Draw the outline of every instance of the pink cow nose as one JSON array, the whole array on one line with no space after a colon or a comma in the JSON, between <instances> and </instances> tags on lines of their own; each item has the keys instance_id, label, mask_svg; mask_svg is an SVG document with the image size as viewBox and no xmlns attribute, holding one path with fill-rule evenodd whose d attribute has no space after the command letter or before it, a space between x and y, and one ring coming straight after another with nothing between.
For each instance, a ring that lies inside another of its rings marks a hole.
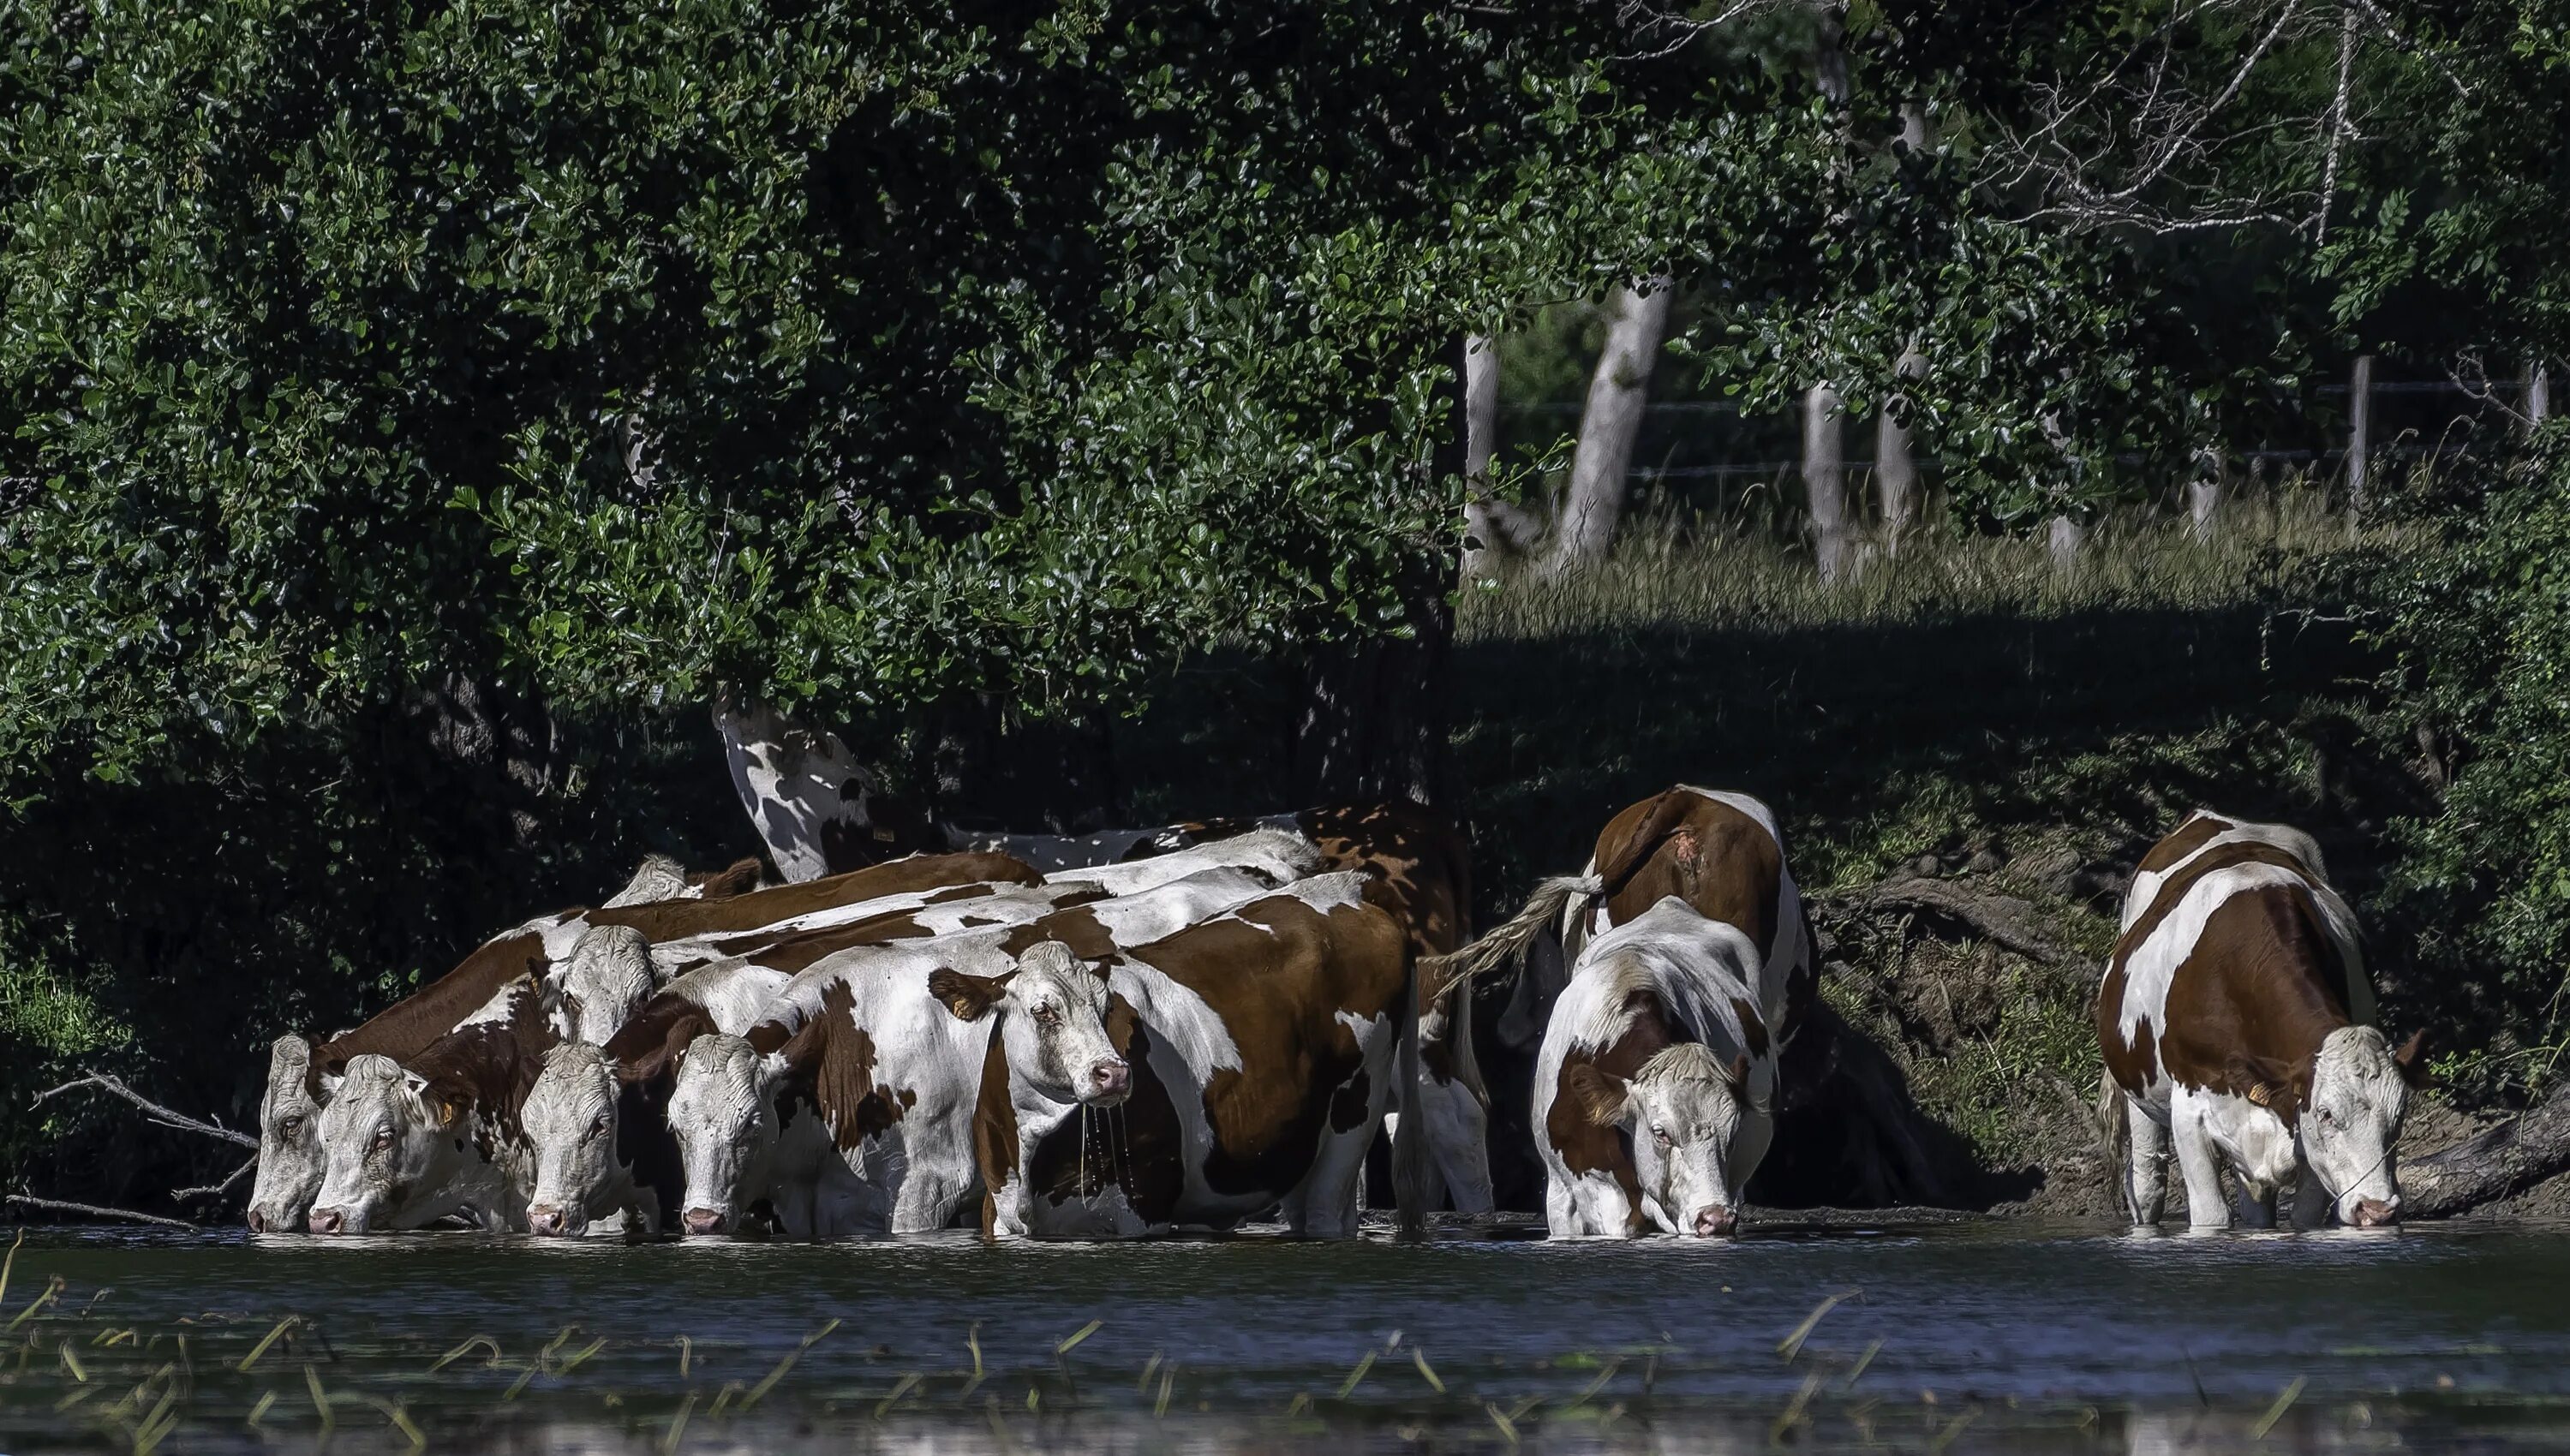
<instances>
[{"instance_id":1,"label":"pink cow nose","mask_svg":"<svg viewBox=\"0 0 2570 1456\"><path fill-rule=\"evenodd\" d=\"M307 1224L312 1233L318 1235L335 1235L341 1233L344 1227L344 1218L340 1209L314 1209L308 1216Z\"/></svg>"},{"instance_id":2,"label":"pink cow nose","mask_svg":"<svg viewBox=\"0 0 2570 1456\"><path fill-rule=\"evenodd\" d=\"M687 1234L693 1236L708 1236L722 1233L726 1221L724 1215L719 1211L704 1209L690 1209L685 1211L682 1221Z\"/></svg>"},{"instance_id":3,"label":"pink cow nose","mask_svg":"<svg viewBox=\"0 0 2570 1456\"><path fill-rule=\"evenodd\" d=\"M1096 1062L1090 1070L1091 1081L1099 1098L1120 1098L1128 1093L1130 1088L1129 1067L1122 1059L1107 1059Z\"/></svg>"},{"instance_id":4,"label":"pink cow nose","mask_svg":"<svg viewBox=\"0 0 2570 1456\"><path fill-rule=\"evenodd\" d=\"M2396 1225L2399 1219L2399 1200L2395 1198L2391 1200L2360 1199L2355 1207L2355 1226L2360 1228L2385 1227Z\"/></svg>"},{"instance_id":5,"label":"pink cow nose","mask_svg":"<svg viewBox=\"0 0 2570 1456\"><path fill-rule=\"evenodd\" d=\"M550 1206L531 1206L528 1211L529 1228L533 1234L547 1236L556 1236L564 1233L566 1221L562 1209Z\"/></svg>"},{"instance_id":6,"label":"pink cow nose","mask_svg":"<svg viewBox=\"0 0 2570 1456\"><path fill-rule=\"evenodd\" d=\"M1732 1235L1737 1229L1737 1216L1734 1210L1720 1205L1710 1205L1696 1210L1693 1221L1694 1232L1699 1237L1712 1238Z\"/></svg>"},{"instance_id":7,"label":"pink cow nose","mask_svg":"<svg viewBox=\"0 0 2570 1456\"><path fill-rule=\"evenodd\" d=\"M251 1208L246 1215L246 1224L249 1231L255 1234L267 1232L266 1221L261 1212L255 1208Z\"/></svg>"}]
</instances>

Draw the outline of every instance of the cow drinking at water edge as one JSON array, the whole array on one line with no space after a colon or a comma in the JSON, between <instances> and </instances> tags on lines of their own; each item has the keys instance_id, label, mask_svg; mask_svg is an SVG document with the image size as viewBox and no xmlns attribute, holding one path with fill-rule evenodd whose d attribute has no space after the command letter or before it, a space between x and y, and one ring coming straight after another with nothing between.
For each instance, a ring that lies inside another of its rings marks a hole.
<instances>
[{"instance_id":1,"label":"cow drinking at water edge","mask_svg":"<svg viewBox=\"0 0 2570 1456\"><path fill-rule=\"evenodd\" d=\"M2156 1225L2165 1208L2165 1156L2173 1143L2187 1190L2190 1224L2199 1229L2229 1227L2233 1213L2220 1177L2227 1167L2239 1189L2239 1219L2252 1227L2273 1227L2278 1193L2293 1183L2295 1223L2313 1229L2335 1218L2356 1228L2395 1224L2401 1210L2393 1151L2418 1067L2418 1036L2395 1052L2372 1024L2373 1000L2349 909L2328 883L2317 845L2299 831L2199 811L2141 860L2095 1007L2102 1058L2101 1117L2127 1138L2124 1198L2136 1225Z\"/></svg>"}]
</instances>

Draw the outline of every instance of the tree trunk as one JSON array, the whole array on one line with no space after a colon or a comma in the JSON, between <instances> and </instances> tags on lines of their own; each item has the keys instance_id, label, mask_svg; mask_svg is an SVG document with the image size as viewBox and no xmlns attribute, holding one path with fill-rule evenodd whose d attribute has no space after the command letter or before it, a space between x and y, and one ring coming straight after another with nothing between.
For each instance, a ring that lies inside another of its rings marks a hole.
<instances>
[{"instance_id":1,"label":"tree trunk","mask_svg":"<svg viewBox=\"0 0 2570 1456\"><path fill-rule=\"evenodd\" d=\"M2347 475L2352 513L2360 516L2366 506L2371 404L2371 389L2374 355L2362 354L2356 357L2351 375L2350 438L2347 460Z\"/></svg>"},{"instance_id":2,"label":"tree trunk","mask_svg":"<svg viewBox=\"0 0 2570 1456\"><path fill-rule=\"evenodd\" d=\"M1464 366L1465 455L1467 539L1462 557L1462 573L1467 583L1494 576L1504 559L1531 551L1542 534L1541 516L1493 496L1489 470L1496 453L1499 391L1499 340L1479 335L1467 339Z\"/></svg>"},{"instance_id":3,"label":"tree trunk","mask_svg":"<svg viewBox=\"0 0 2570 1456\"><path fill-rule=\"evenodd\" d=\"M1559 527L1546 570L1551 573L1600 560L1610 549L1627 497L1629 471L1647 400L1649 379L1660 347L1672 296L1667 278L1654 278L1618 289L1610 303L1608 332L1587 395Z\"/></svg>"},{"instance_id":4,"label":"tree trunk","mask_svg":"<svg viewBox=\"0 0 2570 1456\"><path fill-rule=\"evenodd\" d=\"M2191 529L2198 543L2209 543L2213 538L2217 513L2223 496L2223 462L2219 453L2209 449L2199 453L2196 459L2197 473L2185 489Z\"/></svg>"},{"instance_id":5,"label":"tree trunk","mask_svg":"<svg viewBox=\"0 0 2570 1456\"><path fill-rule=\"evenodd\" d=\"M2404 1213L2412 1217L2441 1218L2515 1194L2570 1169L2570 1093L2556 1092L2518 1117L2451 1148L2414 1159L2404 1158L2398 1170Z\"/></svg>"},{"instance_id":6,"label":"tree trunk","mask_svg":"<svg viewBox=\"0 0 2570 1456\"><path fill-rule=\"evenodd\" d=\"M2047 551L2052 567L2056 572L2067 575L2076 569L2084 546L2085 528L2074 518L2065 514L2050 518L2047 534Z\"/></svg>"},{"instance_id":7,"label":"tree trunk","mask_svg":"<svg viewBox=\"0 0 2570 1456\"><path fill-rule=\"evenodd\" d=\"M1912 447L1913 431L1900 419L1909 406L1908 396L1897 394L1888 399L1877 416L1875 479L1882 517L1882 533L1887 551L1897 553L1902 538L1914 528L1921 514L1920 478ZM1914 348L1905 351L1896 366L1896 377L1909 382L1925 378L1926 359Z\"/></svg>"},{"instance_id":8,"label":"tree trunk","mask_svg":"<svg viewBox=\"0 0 2570 1456\"><path fill-rule=\"evenodd\" d=\"M1811 385L1804 400L1804 446L1802 467L1820 576L1825 583L1835 583L1851 572L1856 563L1854 530L1846 487L1843 439L1844 413L1842 399L1828 383Z\"/></svg>"},{"instance_id":9,"label":"tree trunk","mask_svg":"<svg viewBox=\"0 0 2570 1456\"><path fill-rule=\"evenodd\" d=\"M2525 393L2526 413L2530 430L2540 431L2548 419L2550 395L2548 369L2544 363L2537 361L2529 367Z\"/></svg>"}]
</instances>

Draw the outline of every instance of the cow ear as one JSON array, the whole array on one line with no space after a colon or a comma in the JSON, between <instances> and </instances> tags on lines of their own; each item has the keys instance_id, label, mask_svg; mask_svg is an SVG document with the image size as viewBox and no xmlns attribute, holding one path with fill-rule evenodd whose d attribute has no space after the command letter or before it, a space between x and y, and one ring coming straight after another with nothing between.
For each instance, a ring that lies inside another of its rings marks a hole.
<instances>
[{"instance_id":1,"label":"cow ear","mask_svg":"<svg viewBox=\"0 0 2570 1456\"><path fill-rule=\"evenodd\" d=\"M428 1119L439 1132L451 1129L460 1116L460 1107L433 1092L427 1079L414 1072L404 1071L404 1087L417 1102Z\"/></svg>"},{"instance_id":2,"label":"cow ear","mask_svg":"<svg viewBox=\"0 0 2570 1456\"><path fill-rule=\"evenodd\" d=\"M1562 1086L1563 1094L1571 1098L1588 1121L1600 1128L1621 1124L1627 1117L1630 1104L1629 1083L1583 1062L1564 1070Z\"/></svg>"},{"instance_id":3,"label":"cow ear","mask_svg":"<svg viewBox=\"0 0 2570 1456\"><path fill-rule=\"evenodd\" d=\"M2429 1077L2424 1054L2424 1028L2412 1033L2393 1054L2393 1061L2405 1083L2413 1089L2422 1089L2429 1084Z\"/></svg>"},{"instance_id":4,"label":"cow ear","mask_svg":"<svg viewBox=\"0 0 2570 1456\"><path fill-rule=\"evenodd\" d=\"M967 975L948 969L942 968L931 973L929 983L930 992L957 1018L967 1022L979 1021L1003 997L1015 972L985 978Z\"/></svg>"},{"instance_id":5,"label":"cow ear","mask_svg":"<svg viewBox=\"0 0 2570 1456\"><path fill-rule=\"evenodd\" d=\"M2292 1068L2268 1058L2234 1056L2226 1069L2230 1086L2254 1105L2273 1111L2291 1123L2302 1105L2301 1087Z\"/></svg>"}]
</instances>

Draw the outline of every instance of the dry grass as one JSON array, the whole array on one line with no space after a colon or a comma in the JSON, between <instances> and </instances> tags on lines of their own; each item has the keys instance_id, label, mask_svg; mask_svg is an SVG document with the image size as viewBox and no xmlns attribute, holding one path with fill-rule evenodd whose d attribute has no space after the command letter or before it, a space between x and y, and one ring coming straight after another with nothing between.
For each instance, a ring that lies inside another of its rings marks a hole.
<instances>
[{"instance_id":1,"label":"dry grass","mask_svg":"<svg viewBox=\"0 0 2570 1456\"><path fill-rule=\"evenodd\" d=\"M1807 547L1718 522L1636 521L1610 561L1547 581L1522 571L1466 591L1458 625L1467 640L1534 639L1617 627L1791 628L1946 619L1990 612L2045 616L2088 607L2145 604L2184 608L2216 607L2251 600L2286 561L2352 545L2349 521L2317 489L2291 488L2229 501L2210 540L2199 540L2182 516L2132 510L2093 526L2074 568L2056 570L2041 540L1920 532L1893 552L1871 543L1853 579L1824 585Z\"/></svg>"}]
</instances>

